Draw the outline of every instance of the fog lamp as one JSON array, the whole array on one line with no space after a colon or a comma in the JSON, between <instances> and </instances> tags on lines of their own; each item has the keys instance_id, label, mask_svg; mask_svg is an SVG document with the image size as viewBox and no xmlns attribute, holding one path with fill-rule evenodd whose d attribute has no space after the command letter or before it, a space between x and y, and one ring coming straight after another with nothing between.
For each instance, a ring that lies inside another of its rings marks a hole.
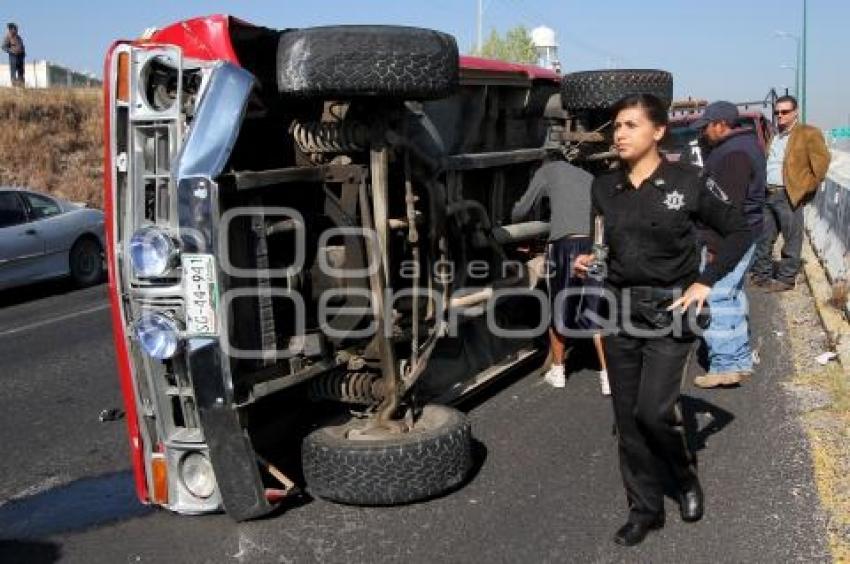
<instances>
[{"instance_id":1,"label":"fog lamp","mask_svg":"<svg viewBox=\"0 0 850 564\"><path fill-rule=\"evenodd\" d=\"M202 453L194 452L186 455L182 460L180 466L180 476L184 486L192 495L201 498L208 498L214 493L216 485L214 473L211 465L208 459Z\"/></svg>"},{"instance_id":2,"label":"fog lamp","mask_svg":"<svg viewBox=\"0 0 850 564\"><path fill-rule=\"evenodd\" d=\"M139 229L132 235L129 246L130 259L137 276L144 277L157 277L165 275L175 264L177 255L177 248L173 239L163 229L153 226L147 226Z\"/></svg>"},{"instance_id":3,"label":"fog lamp","mask_svg":"<svg viewBox=\"0 0 850 564\"><path fill-rule=\"evenodd\" d=\"M150 356L158 360L164 360L172 357L176 353L180 340L180 332L176 322L161 313L143 313L136 325L136 334L142 349Z\"/></svg>"}]
</instances>

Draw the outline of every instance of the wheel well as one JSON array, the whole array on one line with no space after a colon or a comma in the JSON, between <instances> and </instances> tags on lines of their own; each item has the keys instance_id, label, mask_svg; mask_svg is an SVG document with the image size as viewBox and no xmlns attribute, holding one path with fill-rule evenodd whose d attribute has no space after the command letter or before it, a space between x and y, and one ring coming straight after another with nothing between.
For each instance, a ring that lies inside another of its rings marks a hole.
<instances>
[{"instance_id":1,"label":"wheel well","mask_svg":"<svg viewBox=\"0 0 850 564\"><path fill-rule=\"evenodd\" d=\"M72 253L74 248L80 243L87 240L94 242L103 253L103 246L98 238L95 234L91 233L83 233L76 239L70 248L68 258L70 263Z\"/></svg>"},{"instance_id":2,"label":"wheel well","mask_svg":"<svg viewBox=\"0 0 850 564\"><path fill-rule=\"evenodd\" d=\"M98 237L90 232L82 234L76 239L71 247L72 248L82 241L85 240L90 240L94 242L103 250L103 247Z\"/></svg>"}]
</instances>

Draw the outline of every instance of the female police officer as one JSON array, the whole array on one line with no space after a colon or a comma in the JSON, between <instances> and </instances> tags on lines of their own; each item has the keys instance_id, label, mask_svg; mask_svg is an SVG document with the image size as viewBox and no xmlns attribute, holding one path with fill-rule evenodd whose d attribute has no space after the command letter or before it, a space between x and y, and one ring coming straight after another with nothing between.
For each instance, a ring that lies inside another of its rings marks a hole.
<instances>
[{"instance_id":1,"label":"female police officer","mask_svg":"<svg viewBox=\"0 0 850 564\"><path fill-rule=\"evenodd\" d=\"M593 214L603 216L604 234L608 249L607 286L615 299L617 328L604 338L619 446L620 466L630 510L627 523L616 532L614 541L629 546L640 543L651 530L664 526L663 483L666 468L677 483L682 520L699 521L703 512L703 496L696 472L696 461L686 442L679 400L680 388L695 337L694 314L702 311L712 284L733 268L748 248L750 235L744 219L716 184L706 185L692 166L665 162L657 148L666 131L667 112L663 103L654 96L641 94L626 97L614 106L614 142L621 161L619 169L596 178L592 188ZM700 258L695 237L695 223L698 219L723 236L716 260L700 275ZM574 264L577 275L587 274L594 262L594 255L581 255Z\"/></svg>"}]
</instances>

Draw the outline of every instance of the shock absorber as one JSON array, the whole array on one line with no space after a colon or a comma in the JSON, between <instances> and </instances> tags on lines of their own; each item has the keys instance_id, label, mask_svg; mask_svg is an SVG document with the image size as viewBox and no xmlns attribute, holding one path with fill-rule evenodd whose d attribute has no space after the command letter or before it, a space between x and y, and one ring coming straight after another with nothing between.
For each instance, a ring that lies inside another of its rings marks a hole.
<instances>
[{"instance_id":1,"label":"shock absorber","mask_svg":"<svg viewBox=\"0 0 850 564\"><path fill-rule=\"evenodd\" d=\"M372 405L382 400L384 396L382 381L380 374L372 372L338 372L325 374L312 380L309 390L311 401L327 400L360 405Z\"/></svg>"}]
</instances>

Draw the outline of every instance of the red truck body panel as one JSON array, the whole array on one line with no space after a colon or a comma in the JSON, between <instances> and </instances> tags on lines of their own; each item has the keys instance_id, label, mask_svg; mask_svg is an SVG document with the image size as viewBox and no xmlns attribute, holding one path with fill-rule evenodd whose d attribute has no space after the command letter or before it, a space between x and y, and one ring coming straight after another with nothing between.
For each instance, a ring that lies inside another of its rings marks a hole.
<instances>
[{"instance_id":1,"label":"red truck body panel","mask_svg":"<svg viewBox=\"0 0 850 564\"><path fill-rule=\"evenodd\" d=\"M121 300L117 275L117 267L115 221L114 166L112 160L112 105L113 101L111 81L114 51L117 46L123 42L115 42L110 47L107 53L104 70L104 201L107 269L108 273L108 294L113 331L113 335L120 386L124 403L130 448L130 454L137 496L141 502L146 503L150 500L146 479L142 438L139 428L135 388L127 345L127 338L125 324L121 314Z\"/></svg>"}]
</instances>

